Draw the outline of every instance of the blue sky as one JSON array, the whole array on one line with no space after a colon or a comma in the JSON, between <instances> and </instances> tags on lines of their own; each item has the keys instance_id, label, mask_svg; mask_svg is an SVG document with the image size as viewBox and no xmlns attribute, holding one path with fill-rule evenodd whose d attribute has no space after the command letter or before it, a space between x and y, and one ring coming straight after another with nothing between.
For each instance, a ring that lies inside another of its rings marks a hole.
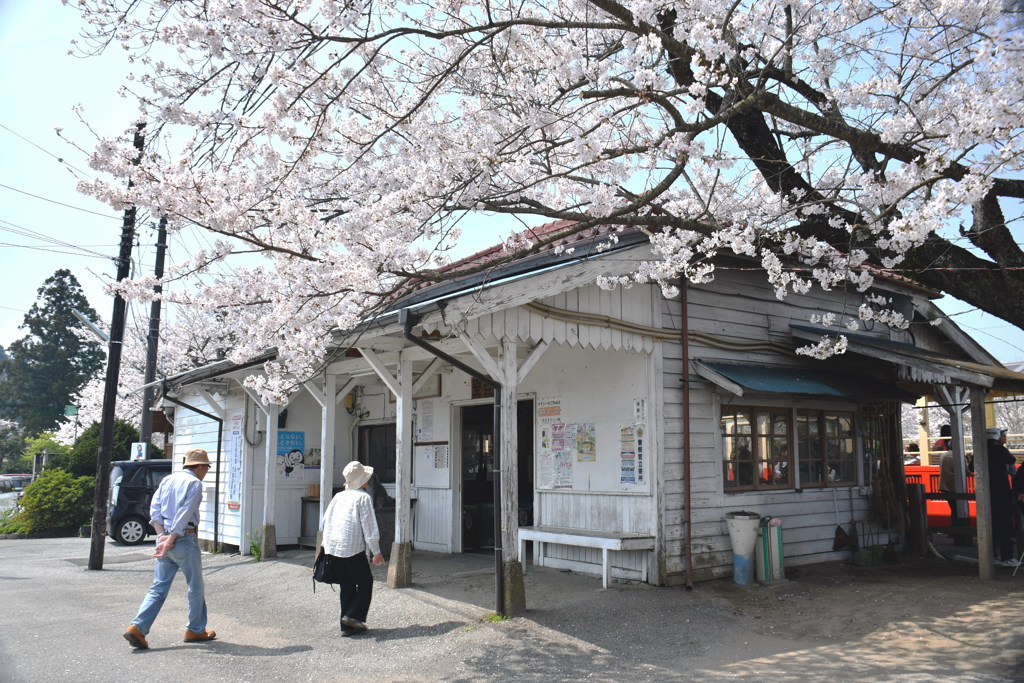
<instances>
[{"instance_id":1,"label":"blue sky","mask_svg":"<svg viewBox=\"0 0 1024 683\"><path fill-rule=\"evenodd\" d=\"M98 134L113 134L131 125L136 107L115 93L130 68L119 47L98 58L82 59L68 55L69 41L78 34L79 18L74 10L58 3L35 0L0 0L0 92L4 93L0 107L0 292L0 345L7 346L25 333L17 329L43 281L58 268L69 268L81 282L92 307L109 319L113 300L103 292L103 283L113 279L121 225L121 215L76 191L77 180L90 177L83 152L58 137L53 129L62 127L64 136L86 151L92 147L93 135L79 120L72 108L81 103L85 108L84 116ZM1024 361L1024 332L995 317L972 310L965 304L947 297L938 304L960 326L1004 362ZM144 272L152 272L156 229L147 221L139 226L139 246L133 251L133 264ZM172 263L191 249L203 245L206 238L195 231L171 242L167 262ZM483 245L465 244L467 254ZM489 219L488 235L493 236L494 219Z\"/></svg>"}]
</instances>

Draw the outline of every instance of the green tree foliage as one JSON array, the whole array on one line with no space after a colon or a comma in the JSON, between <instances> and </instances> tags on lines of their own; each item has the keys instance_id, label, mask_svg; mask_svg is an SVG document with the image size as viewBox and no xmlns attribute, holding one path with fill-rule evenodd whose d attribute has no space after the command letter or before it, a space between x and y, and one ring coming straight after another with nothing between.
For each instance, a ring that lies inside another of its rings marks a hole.
<instances>
[{"instance_id":1,"label":"green tree foliage","mask_svg":"<svg viewBox=\"0 0 1024 683\"><path fill-rule=\"evenodd\" d=\"M0 472L18 472L17 465L21 460L24 450L24 443L21 430L17 423L11 421L0 419Z\"/></svg>"},{"instance_id":2,"label":"green tree foliage","mask_svg":"<svg viewBox=\"0 0 1024 683\"><path fill-rule=\"evenodd\" d=\"M49 467L63 469L76 476L95 476L100 442L100 422L94 422L78 438L67 454L50 459ZM131 459L131 443L139 441L140 437L138 430L128 422L116 418L114 425L113 441L111 453L111 461ZM162 457L162 451L151 445L150 450L150 458Z\"/></svg>"},{"instance_id":3,"label":"green tree foliage","mask_svg":"<svg viewBox=\"0 0 1024 683\"><path fill-rule=\"evenodd\" d=\"M78 281L69 270L61 269L48 278L38 292L38 299L26 315L21 327L29 332L26 336L12 343L7 350L9 358L1 365L8 378L0 384L0 414L18 421L26 433L33 434L54 428L63 414L64 407L89 379L93 378L103 365L104 353L100 343L80 337L74 330L81 325L71 312L76 309L95 320L97 314L89 305Z\"/></svg>"},{"instance_id":4,"label":"green tree foliage","mask_svg":"<svg viewBox=\"0 0 1024 683\"><path fill-rule=\"evenodd\" d=\"M47 452L51 458L68 454L71 450L71 446L56 442L54 433L44 432L24 440L23 451L12 466L7 468L7 471L29 473L33 471L32 467L35 454Z\"/></svg>"},{"instance_id":5,"label":"green tree foliage","mask_svg":"<svg viewBox=\"0 0 1024 683\"><path fill-rule=\"evenodd\" d=\"M33 534L73 530L91 521L95 479L87 476L76 477L64 470L54 468L46 470L31 484L25 490L19 502L22 509L14 518L9 521L3 530L7 532L16 531Z\"/></svg>"}]
</instances>

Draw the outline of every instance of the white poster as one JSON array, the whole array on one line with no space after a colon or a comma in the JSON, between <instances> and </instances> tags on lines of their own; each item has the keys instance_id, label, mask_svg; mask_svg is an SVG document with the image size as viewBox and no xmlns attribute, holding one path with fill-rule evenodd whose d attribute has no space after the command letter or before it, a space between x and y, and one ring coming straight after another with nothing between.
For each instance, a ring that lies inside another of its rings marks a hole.
<instances>
[{"instance_id":1,"label":"white poster","mask_svg":"<svg viewBox=\"0 0 1024 683\"><path fill-rule=\"evenodd\" d=\"M243 417L239 415L234 415L229 419L228 424L229 431L228 435L227 452L228 467L227 472L227 506L229 510L239 510L242 491L242 473L243 451L242 429L244 428Z\"/></svg>"}]
</instances>

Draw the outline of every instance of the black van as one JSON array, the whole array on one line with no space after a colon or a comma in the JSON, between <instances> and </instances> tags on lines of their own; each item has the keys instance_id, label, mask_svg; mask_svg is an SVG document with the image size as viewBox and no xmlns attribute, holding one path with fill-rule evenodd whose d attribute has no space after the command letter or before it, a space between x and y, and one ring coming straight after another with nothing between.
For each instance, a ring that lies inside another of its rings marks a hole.
<instances>
[{"instance_id":1,"label":"black van","mask_svg":"<svg viewBox=\"0 0 1024 683\"><path fill-rule=\"evenodd\" d=\"M114 540L127 545L133 545L143 542L147 536L156 533L149 523L151 499L162 479L172 472L172 461L168 459L155 459L157 460L115 461L111 463L110 488L110 499L108 505L108 531Z\"/></svg>"}]
</instances>

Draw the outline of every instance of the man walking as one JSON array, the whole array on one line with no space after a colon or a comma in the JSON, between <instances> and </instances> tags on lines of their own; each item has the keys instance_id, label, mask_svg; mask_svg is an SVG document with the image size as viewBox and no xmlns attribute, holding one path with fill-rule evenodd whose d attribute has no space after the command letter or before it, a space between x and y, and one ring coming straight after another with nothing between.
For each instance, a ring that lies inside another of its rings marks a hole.
<instances>
[{"instance_id":1,"label":"man walking","mask_svg":"<svg viewBox=\"0 0 1024 683\"><path fill-rule=\"evenodd\" d=\"M207 616L201 562L201 555L198 543L199 509L202 499L202 481L211 468L207 451L195 448L186 453L183 470L167 476L162 482L153 497L150 513L150 522L159 535L154 554L156 561L154 580L135 617L123 635L133 648L148 649L146 638L168 594L178 569L182 570L188 584L188 621L184 636L184 642L201 642L215 639L215 632L206 630Z\"/></svg>"}]
</instances>

